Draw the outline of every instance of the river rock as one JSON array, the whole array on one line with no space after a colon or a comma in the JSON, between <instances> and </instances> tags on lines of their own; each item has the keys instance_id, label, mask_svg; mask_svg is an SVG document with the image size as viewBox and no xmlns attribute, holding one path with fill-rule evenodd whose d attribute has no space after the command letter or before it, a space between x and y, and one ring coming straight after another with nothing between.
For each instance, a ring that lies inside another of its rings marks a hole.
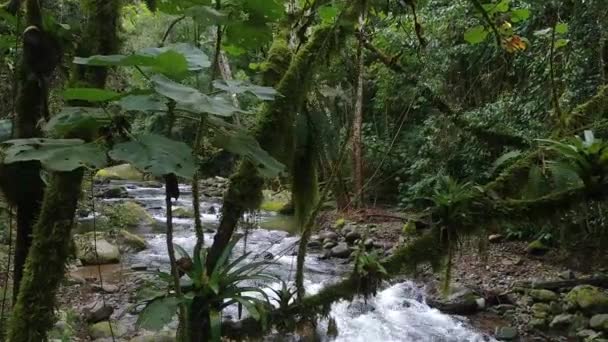
<instances>
[{"instance_id":1,"label":"river rock","mask_svg":"<svg viewBox=\"0 0 608 342\"><path fill-rule=\"evenodd\" d=\"M549 302L557 300L560 297L554 292L549 290L543 289L535 289L529 291L529 295L536 301L543 302Z\"/></svg>"},{"instance_id":2,"label":"river rock","mask_svg":"<svg viewBox=\"0 0 608 342\"><path fill-rule=\"evenodd\" d=\"M598 330L602 330L606 332L608 332L608 314L597 314L599 315L594 315L590 320L590 327L593 329Z\"/></svg>"},{"instance_id":3,"label":"river rock","mask_svg":"<svg viewBox=\"0 0 608 342\"><path fill-rule=\"evenodd\" d=\"M536 256L541 256L545 254L549 251L549 247L546 246L543 242L539 240L535 240L528 244L526 250L528 254Z\"/></svg>"},{"instance_id":4,"label":"river rock","mask_svg":"<svg viewBox=\"0 0 608 342\"><path fill-rule=\"evenodd\" d=\"M142 173L130 164L123 164L105 168L100 170L95 174L95 178L102 179L127 180L136 181L140 181L144 178Z\"/></svg>"},{"instance_id":5,"label":"river rock","mask_svg":"<svg viewBox=\"0 0 608 342\"><path fill-rule=\"evenodd\" d=\"M110 242L117 244L121 252L139 252L144 250L148 247L145 241L142 237L131 233L125 230L120 230L116 232L108 232L104 238Z\"/></svg>"},{"instance_id":6,"label":"river rock","mask_svg":"<svg viewBox=\"0 0 608 342\"><path fill-rule=\"evenodd\" d=\"M147 270L147 266L144 264L134 264L129 268L134 271L145 271Z\"/></svg>"},{"instance_id":7,"label":"river rock","mask_svg":"<svg viewBox=\"0 0 608 342\"><path fill-rule=\"evenodd\" d=\"M572 280L577 278L572 270L568 270L563 272L562 271L559 275L559 278L566 280Z\"/></svg>"},{"instance_id":8,"label":"river rock","mask_svg":"<svg viewBox=\"0 0 608 342\"><path fill-rule=\"evenodd\" d=\"M334 241L328 241L323 244L323 249L331 249L337 245L338 243Z\"/></svg>"},{"instance_id":9,"label":"river rock","mask_svg":"<svg viewBox=\"0 0 608 342\"><path fill-rule=\"evenodd\" d=\"M353 244L358 240L361 238L361 234L359 232L355 231L352 231L345 235L345 239L348 244Z\"/></svg>"},{"instance_id":10,"label":"river rock","mask_svg":"<svg viewBox=\"0 0 608 342\"><path fill-rule=\"evenodd\" d=\"M109 323L108 321L102 321L104 322L99 322L89 326L88 331L90 336L94 339L98 339L111 338L112 336L116 337L120 337L126 334L126 328L119 323ZM110 330L110 325L111 324L112 328Z\"/></svg>"},{"instance_id":11,"label":"river rock","mask_svg":"<svg viewBox=\"0 0 608 342\"><path fill-rule=\"evenodd\" d=\"M493 234L488 237L488 241L491 243L499 243L503 241L504 240L504 236L500 234Z\"/></svg>"},{"instance_id":12,"label":"river rock","mask_svg":"<svg viewBox=\"0 0 608 342\"><path fill-rule=\"evenodd\" d=\"M89 323L96 323L102 321L108 320L111 316L114 310L111 306L105 305L102 300L97 300L84 308L83 312L85 320Z\"/></svg>"},{"instance_id":13,"label":"river rock","mask_svg":"<svg viewBox=\"0 0 608 342\"><path fill-rule=\"evenodd\" d=\"M177 332L171 331L168 332L163 332L151 333L144 335L138 336L133 338L128 342L172 342L176 341L175 337Z\"/></svg>"},{"instance_id":14,"label":"river rock","mask_svg":"<svg viewBox=\"0 0 608 342\"><path fill-rule=\"evenodd\" d=\"M214 215L217 214L217 210L214 206L210 206L206 211L207 215L208 214Z\"/></svg>"},{"instance_id":15,"label":"river rock","mask_svg":"<svg viewBox=\"0 0 608 342\"><path fill-rule=\"evenodd\" d=\"M179 218L194 219L195 217L194 211L190 209L181 207L176 207L178 208L174 208L172 213L174 217Z\"/></svg>"},{"instance_id":16,"label":"river rock","mask_svg":"<svg viewBox=\"0 0 608 342\"><path fill-rule=\"evenodd\" d=\"M495 338L502 341L511 341L515 340L518 336L519 334L517 328L509 326L505 326L503 327L497 327L495 331Z\"/></svg>"},{"instance_id":17,"label":"river rock","mask_svg":"<svg viewBox=\"0 0 608 342\"><path fill-rule=\"evenodd\" d=\"M115 293L119 291L119 286L111 284L105 283L103 285L95 284L92 285L92 288L96 291L98 291L108 293Z\"/></svg>"},{"instance_id":18,"label":"river rock","mask_svg":"<svg viewBox=\"0 0 608 342\"><path fill-rule=\"evenodd\" d=\"M129 196L127 191L124 187L120 186L115 186L105 189L96 195L96 197L107 198L128 198Z\"/></svg>"},{"instance_id":19,"label":"river rock","mask_svg":"<svg viewBox=\"0 0 608 342\"><path fill-rule=\"evenodd\" d=\"M322 246L322 242L321 242L317 240L312 240L308 242L307 247L313 249L320 249Z\"/></svg>"},{"instance_id":20,"label":"river rock","mask_svg":"<svg viewBox=\"0 0 608 342\"><path fill-rule=\"evenodd\" d=\"M575 316L571 314L560 314L553 318L553 319L550 324L551 329L552 328L566 328L573 324L575 319Z\"/></svg>"},{"instance_id":21,"label":"river rock","mask_svg":"<svg viewBox=\"0 0 608 342\"><path fill-rule=\"evenodd\" d=\"M369 250L374 248L374 246L375 244L373 239L371 238L369 238L365 240L364 243L365 248Z\"/></svg>"},{"instance_id":22,"label":"river rock","mask_svg":"<svg viewBox=\"0 0 608 342\"><path fill-rule=\"evenodd\" d=\"M319 234L319 236L320 238L324 240L324 241L330 239L328 240L337 241L338 239L338 234L334 232L330 231L324 231Z\"/></svg>"},{"instance_id":23,"label":"river rock","mask_svg":"<svg viewBox=\"0 0 608 342\"><path fill-rule=\"evenodd\" d=\"M341 258L347 258L351 255L351 251L347 244L343 243L341 243L331 249L331 255L332 257Z\"/></svg>"},{"instance_id":24,"label":"river rock","mask_svg":"<svg viewBox=\"0 0 608 342\"><path fill-rule=\"evenodd\" d=\"M533 317L542 319L546 319L550 314L550 307L548 304L542 303L535 303L531 308L532 313Z\"/></svg>"},{"instance_id":25,"label":"river rock","mask_svg":"<svg viewBox=\"0 0 608 342\"><path fill-rule=\"evenodd\" d=\"M527 325L529 329L542 329L546 327L546 323L547 323L546 319L540 318L532 318L528 323Z\"/></svg>"},{"instance_id":26,"label":"river rock","mask_svg":"<svg viewBox=\"0 0 608 342\"><path fill-rule=\"evenodd\" d=\"M580 340L589 341L597 341L597 338L602 335L600 333L590 329L584 329L576 332L576 338L577 336Z\"/></svg>"},{"instance_id":27,"label":"river rock","mask_svg":"<svg viewBox=\"0 0 608 342\"><path fill-rule=\"evenodd\" d=\"M118 263L120 260L120 252L118 247L110 243L102 237L97 238L96 244L91 237L84 235L74 235L74 241L76 252L76 257L81 261L83 265L88 265L107 264Z\"/></svg>"},{"instance_id":28,"label":"river rock","mask_svg":"<svg viewBox=\"0 0 608 342\"><path fill-rule=\"evenodd\" d=\"M597 287L589 285L579 285L572 289L566 296L566 301L571 304L579 308L583 311L589 314L595 314L608 313L608 295L601 289Z\"/></svg>"}]
</instances>

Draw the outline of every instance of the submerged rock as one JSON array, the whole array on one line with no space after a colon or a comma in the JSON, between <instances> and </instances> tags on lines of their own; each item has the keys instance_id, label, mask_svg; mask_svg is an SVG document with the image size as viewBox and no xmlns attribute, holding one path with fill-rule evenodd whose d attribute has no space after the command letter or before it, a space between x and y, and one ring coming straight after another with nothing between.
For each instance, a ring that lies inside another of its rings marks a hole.
<instances>
[{"instance_id":1,"label":"submerged rock","mask_svg":"<svg viewBox=\"0 0 608 342\"><path fill-rule=\"evenodd\" d=\"M517 328L509 326L504 326L506 327L497 327L495 331L495 338L502 341L511 341L515 340L518 336L519 334Z\"/></svg>"}]
</instances>

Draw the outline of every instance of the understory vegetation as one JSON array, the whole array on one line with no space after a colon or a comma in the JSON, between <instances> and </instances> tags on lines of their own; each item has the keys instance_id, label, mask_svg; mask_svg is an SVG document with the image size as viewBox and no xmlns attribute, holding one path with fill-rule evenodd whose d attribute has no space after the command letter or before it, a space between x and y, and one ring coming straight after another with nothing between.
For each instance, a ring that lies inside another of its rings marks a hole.
<instances>
[{"instance_id":1,"label":"understory vegetation","mask_svg":"<svg viewBox=\"0 0 608 342\"><path fill-rule=\"evenodd\" d=\"M584 266L586 272L606 272L608 239L608 5L605 0L95 0L11 0L0 6L0 186L3 195L0 210L0 283L3 287L0 340L15 342L79 340L83 334L76 312L65 307L66 265L94 265L121 261L121 254L141 252L149 243L137 234L162 234L167 263L152 274L157 283L137 294L146 305L137 313L137 329L157 332L170 325L170 339L195 342L264 337L273 331L288 334L317 329L317 321L328 319L327 338L340 336L331 305L341 300L371 300L393 280L429 271L439 275L446 294L454 283L453 264L457 254L475 242L475 255L486 256L489 242L506 240L522 244L531 256L553 253L555 261ZM299 237L292 249L294 278L286 279L270 271L280 263L280 257L247 250L249 232L260 225L261 212L294 217L278 225ZM350 258L350 265L343 277L310 296L305 285L308 253L316 250L325 258ZM100 320L87 319L89 339L128 336L110 314ZM580 307L575 315L592 319L608 313L606 302L599 310ZM184 221L188 224L192 249L175 242ZM399 222L381 235L375 223L382 217ZM595 328L597 339L608 338L608 318ZM216 228L203 219L214 215L219 222ZM162 199L148 194L162 188ZM571 325L572 335L586 329Z\"/></svg>"}]
</instances>

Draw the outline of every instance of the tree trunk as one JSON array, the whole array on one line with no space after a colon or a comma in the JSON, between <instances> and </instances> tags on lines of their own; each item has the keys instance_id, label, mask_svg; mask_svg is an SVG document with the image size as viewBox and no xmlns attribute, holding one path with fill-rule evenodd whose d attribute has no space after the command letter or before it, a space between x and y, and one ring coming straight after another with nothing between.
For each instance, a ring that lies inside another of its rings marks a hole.
<instances>
[{"instance_id":1,"label":"tree trunk","mask_svg":"<svg viewBox=\"0 0 608 342\"><path fill-rule=\"evenodd\" d=\"M38 215L44 192L44 185L40 176L41 167L38 161L20 163L4 167L14 170L8 174L13 179L6 179L5 182L13 182L20 185L13 189L17 210L17 226L15 246L13 282L13 303L16 301L23 273L23 270L32 241L33 226ZM22 58L19 74L19 81L17 95L14 138L21 139L37 137L42 135L37 123L44 117L45 105L48 94L48 87L43 87L37 75L28 66L26 60ZM35 26L42 30L42 20L38 1L28 0L27 5L26 26ZM20 1L12 1L7 4L7 9L15 13L19 10ZM29 49L32 45L24 44L24 49ZM24 51L24 55L33 52Z\"/></svg>"},{"instance_id":2,"label":"tree trunk","mask_svg":"<svg viewBox=\"0 0 608 342\"><path fill-rule=\"evenodd\" d=\"M30 250L16 305L14 308L9 327L8 341L15 342L45 341L47 332L54 326L55 293L65 273L65 263L69 255L70 233L79 196L84 171L80 169L72 172L53 174L42 205L41 214L34 228L33 243Z\"/></svg>"},{"instance_id":3,"label":"tree trunk","mask_svg":"<svg viewBox=\"0 0 608 342\"><path fill-rule=\"evenodd\" d=\"M9 341L16 342L44 341L48 330L54 325L55 294L64 275L71 237L71 229L80 194L84 170L78 169L71 172L59 172L52 174L47 191L44 196L39 218L34 227L33 244L29 251L24 274L9 328ZM87 35L83 40L83 47L80 52L85 55L117 53L118 43L117 35L119 14L121 4L120 0L94 0L94 16L90 19ZM72 83L100 88L104 88L107 75L105 68L80 68L74 76ZM29 12L37 7L38 0L32 0L27 3Z\"/></svg>"},{"instance_id":4,"label":"tree trunk","mask_svg":"<svg viewBox=\"0 0 608 342\"><path fill-rule=\"evenodd\" d=\"M359 18L359 44L357 50L357 78L355 110L353 120L353 139L352 143L353 149L353 160L354 206L359 208L363 200L363 190L364 185L363 178L363 167L362 134L363 116L364 94L364 72L363 43L365 31L366 11L365 7Z\"/></svg>"}]
</instances>

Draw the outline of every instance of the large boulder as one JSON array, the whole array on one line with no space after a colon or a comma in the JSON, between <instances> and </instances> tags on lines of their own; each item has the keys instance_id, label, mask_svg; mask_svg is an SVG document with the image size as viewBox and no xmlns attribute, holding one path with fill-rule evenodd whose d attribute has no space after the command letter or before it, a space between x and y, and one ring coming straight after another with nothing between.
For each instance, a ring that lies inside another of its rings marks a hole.
<instances>
[{"instance_id":1,"label":"large boulder","mask_svg":"<svg viewBox=\"0 0 608 342\"><path fill-rule=\"evenodd\" d=\"M107 217L109 221L108 224L111 228L130 228L142 225L152 225L157 221L148 213L144 207L132 201L127 201L125 202L112 204L104 206L101 211L103 215Z\"/></svg>"},{"instance_id":2,"label":"large boulder","mask_svg":"<svg viewBox=\"0 0 608 342\"><path fill-rule=\"evenodd\" d=\"M102 169L98 171L95 175L96 178L106 179L123 180L140 181L144 179L144 175L138 170L130 164L122 164L120 165L114 166Z\"/></svg>"},{"instance_id":3,"label":"large boulder","mask_svg":"<svg viewBox=\"0 0 608 342\"><path fill-rule=\"evenodd\" d=\"M608 294L601 289L597 287L589 285L579 285L572 289L566 296L566 300L569 305L580 309L588 314L597 314L608 313Z\"/></svg>"},{"instance_id":4,"label":"large boulder","mask_svg":"<svg viewBox=\"0 0 608 342\"><path fill-rule=\"evenodd\" d=\"M74 242L76 257L85 265L110 264L120 262L120 251L117 245L112 244L105 239L102 234L99 234L95 240L93 237L93 233L86 233L88 234L76 235L74 237Z\"/></svg>"}]
</instances>

